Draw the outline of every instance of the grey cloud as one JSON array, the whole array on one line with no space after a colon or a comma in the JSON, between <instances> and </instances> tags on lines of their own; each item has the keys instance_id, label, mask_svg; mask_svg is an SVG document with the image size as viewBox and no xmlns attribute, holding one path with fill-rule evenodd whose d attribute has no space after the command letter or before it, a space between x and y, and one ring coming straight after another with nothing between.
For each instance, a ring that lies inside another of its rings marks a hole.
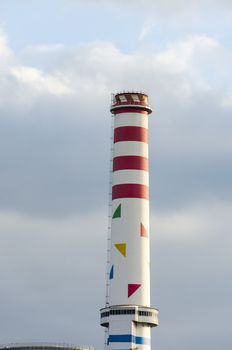
<instances>
[{"instance_id":1,"label":"grey cloud","mask_svg":"<svg viewBox=\"0 0 232 350\"><path fill-rule=\"evenodd\" d=\"M104 305L104 284L105 270L104 247L105 240L104 231L108 220L102 211L90 216L84 214L78 217L73 217L68 220L32 220L28 217L21 217L13 213L7 214L1 214L1 231L0 260L1 286L0 293L2 302L0 306L1 343L24 341L44 341L71 342L85 344L90 342L88 330L98 328L98 309ZM99 331L98 343L103 342L103 334ZM89 327L85 327L87 318ZM95 266L98 270L96 275ZM101 284L97 281L101 279Z\"/></svg>"},{"instance_id":2,"label":"grey cloud","mask_svg":"<svg viewBox=\"0 0 232 350\"><path fill-rule=\"evenodd\" d=\"M107 170L109 162L109 131L99 123L91 126L100 129L97 134L85 124L83 112L79 112L80 120L68 123L68 128L66 121L59 118L60 112L64 118L68 110L59 111L58 104L50 108L46 106L45 116L34 110L34 120L22 119L13 121L9 118L0 121L1 127L1 189L2 194L0 204L2 210L16 210L47 215L70 213L76 210L85 211L88 206L100 206L104 204L108 191L108 177ZM105 142L106 147L101 148L98 138Z\"/></svg>"},{"instance_id":3,"label":"grey cloud","mask_svg":"<svg viewBox=\"0 0 232 350\"><path fill-rule=\"evenodd\" d=\"M110 117L109 112L110 92L133 88L144 89L149 94L154 113L150 118L150 144L152 205L152 241L151 248L152 284L152 304L160 309L160 327L152 332L154 348L190 349L201 348L208 349L229 348L231 341L229 306L231 302L231 216L231 104L223 106L224 96L231 96L230 86L220 74L222 66L228 66L227 75L231 75L224 47L204 36L174 44L171 48L150 54L124 54L108 43L94 43L70 50L63 47L56 47L54 56L51 51L40 50L40 59L32 48L10 62L5 62L1 81L0 124L0 232L0 273L1 277L0 306L1 343L16 341L54 341L93 344L98 349L103 347L104 331L100 327L98 309L104 305L109 151ZM179 212L179 225L171 220L173 238L166 234L161 223L174 213ZM193 205L200 208L187 226L185 208L194 213ZM192 234L183 240L178 237L178 229L183 232L183 225ZM12 68L26 67L21 76L12 74ZM212 203L222 201L224 206L212 209ZM38 68L38 61L42 62L38 71L27 71L28 66ZM193 225L199 217L208 225ZM204 74L206 64L211 74Z\"/></svg>"},{"instance_id":4,"label":"grey cloud","mask_svg":"<svg viewBox=\"0 0 232 350\"><path fill-rule=\"evenodd\" d=\"M231 243L230 205L215 206L202 201L201 205L197 205L195 209L189 209L192 214L197 210L196 217L200 214L207 225L198 226L195 231L196 236L188 236L188 231L186 226L186 237L179 238L168 235L169 239L165 238L166 233L159 228L153 221L152 230L153 239L151 247L152 273L152 294L153 304L160 309L160 327L153 332L154 345L163 348L173 347L173 349L184 348L192 349L203 343L206 349L210 348L217 349L219 344L226 347L231 341L231 336L228 328L230 297L232 286L230 278L230 248ZM213 319L217 323L217 332L212 333L211 323ZM186 215L182 212L178 212L184 221ZM178 225L173 221L173 229L178 230ZM159 217L158 212L153 211L154 217ZM190 229L193 222L189 222Z\"/></svg>"},{"instance_id":5,"label":"grey cloud","mask_svg":"<svg viewBox=\"0 0 232 350\"><path fill-rule=\"evenodd\" d=\"M190 109L179 110L176 114L175 110L166 111L163 116L168 118L160 124L160 118L163 117L158 110L151 124L150 132L151 138L151 147L153 151L151 154L151 182L152 196L153 200L156 205L175 207L181 205L185 205L193 201L198 201L208 197L212 199L217 198L223 200L231 200L231 181L232 169L230 160L231 154L231 144L229 135L229 131L231 127L231 119L228 112L222 112L212 95L207 93L199 102L196 96L193 99L195 105ZM168 142L167 149L165 143ZM155 120L157 115L158 121Z\"/></svg>"},{"instance_id":6,"label":"grey cloud","mask_svg":"<svg viewBox=\"0 0 232 350\"><path fill-rule=\"evenodd\" d=\"M227 325L229 318L228 305L230 304L229 297L231 293L232 287L229 277L230 273L228 269L222 269L220 265L221 260L229 256L228 249L224 250L226 244L230 244L227 239L225 243L225 235L221 231L217 231L218 239L211 235L208 242L193 242L185 244L181 242L169 244L159 244L153 245L154 257L153 262L155 266L154 282L152 288L154 294L153 301L160 309L160 329L157 329L157 334L153 335L154 342L158 343L161 348L165 345L174 349L182 347L192 349L203 341L206 348L210 348L217 349L219 342L223 345L228 345L231 340ZM211 335L211 330L209 325L214 318L217 325L217 330L216 334ZM224 320L217 323L216 319Z\"/></svg>"},{"instance_id":7,"label":"grey cloud","mask_svg":"<svg viewBox=\"0 0 232 350\"><path fill-rule=\"evenodd\" d=\"M52 220L23 216L13 213L2 213L0 218L1 241L0 248L1 300L5 300L0 306L1 342L41 340L92 344L101 349L104 339L104 330L100 328L98 309L104 305L105 285L106 232L107 222L106 211L102 210L66 218L53 218ZM190 214L197 219L201 215L202 225L195 228L192 236L182 239L177 236L169 238L159 225L154 224L159 220L165 220L156 209L152 211L151 239L152 293L152 306L160 308L160 327L152 331L154 348L193 349L203 341L205 348L216 350L219 344L228 345L231 340L229 307L232 287L230 276L231 256L230 252L231 242L231 222L230 218L231 204L224 202L214 204L204 201L201 205L189 209ZM221 320L217 325L217 332L212 332L212 320ZM183 222L186 218L186 211L177 210ZM178 230L178 224L174 223L176 230Z\"/></svg>"},{"instance_id":8,"label":"grey cloud","mask_svg":"<svg viewBox=\"0 0 232 350\"><path fill-rule=\"evenodd\" d=\"M104 205L108 194L108 179L110 136L110 117L109 108L111 91L118 91L138 86L149 93L154 112L150 118L150 152L152 203L161 207L179 207L203 198L214 198L231 200L231 166L229 161L232 147L230 133L231 128L230 107L224 108L222 102L224 97L230 90L219 88L211 88L209 77L196 74L196 61L202 70L205 63L200 64L199 58L212 54L216 62L208 62L214 66L223 64L228 61L223 48L210 38L202 37L189 39L182 43L177 44L160 53L145 57L140 54L126 55L118 51L111 43L94 43L75 50L68 55L63 55L64 48L60 48L61 56L51 68L43 68L39 73L29 70L26 82L11 75L12 65L8 69L2 89L0 154L1 154L1 209L19 211L36 215L66 215ZM52 93L51 87L58 85L57 95ZM220 82L220 75L214 70L215 77ZM17 96L14 100L10 96Z\"/></svg>"}]
</instances>

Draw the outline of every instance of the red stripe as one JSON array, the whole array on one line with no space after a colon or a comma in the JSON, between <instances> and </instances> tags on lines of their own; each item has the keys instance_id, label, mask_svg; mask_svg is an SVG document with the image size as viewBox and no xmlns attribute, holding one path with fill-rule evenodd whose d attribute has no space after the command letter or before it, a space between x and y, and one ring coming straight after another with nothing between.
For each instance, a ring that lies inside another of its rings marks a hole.
<instances>
[{"instance_id":1,"label":"red stripe","mask_svg":"<svg viewBox=\"0 0 232 350\"><path fill-rule=\"evenodd\" d=\"M148 129L146 128L134 126L122 126L124 127L119 127L114 129L114 143L122 141L135 141L144 142L148 143Z\"/></svg>"},{"instance_id":2,"label":"red stripe","mask_svg":"<svg viewBox=\"0 0 232 350\"><path fill-rule=\"evenodd\" d=\"M120 157L115 157L113 160L113 171L129 169L133 169L142 170L148 171L148 158L143 157L139 156L118 156Z\"/></svg>"},{"instance_id":3,"label":"red stripe","mask_svg":"<svg viewBox=\"0 0 232 350\"><path fill-rule=\"evenodd\" d=\"M114 185L112 188L112 200L120 198L134 198L149 199L149 187L139 184L120 184L118 185Z\"/></svg>"},{"instance_id":4,"label":"red stripe","mask_svg":"<svg viewBox=\"0 0 232 350\"><path fill-rule=\"evenodd\" d=\"M116 115L116 114L125 113L138 113L148 115L148 112L147 111L140 108L128 108L122 107L124 108L120 108L112 111L112 113Z\"/></svg>"}]
</instances>

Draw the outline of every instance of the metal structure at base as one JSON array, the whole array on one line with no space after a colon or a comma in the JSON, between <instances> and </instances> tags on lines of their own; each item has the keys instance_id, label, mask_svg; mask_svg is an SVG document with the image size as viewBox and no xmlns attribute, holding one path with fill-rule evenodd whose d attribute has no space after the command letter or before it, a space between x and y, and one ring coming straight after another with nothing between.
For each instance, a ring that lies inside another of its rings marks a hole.
<instances>
[{"instance_id":1,"label":"metal structure at base","mask_svg":"<svg viewBox=\"0 0 232 350\"><path fill-rule=\"evenodd\" d=\"M112 164L112 192L110 205L112 209L108 252L107 283L107 295L105 308L101 309L101 324L106 330L106 349L111 350L126 350L133 349L150 350L151 346L150 335L151 328L158 325L158 310L150 307L150 255L149 210L149 180L148 157L148 116L152 111L148 103L148 95L141 93L129 92L113 95L111 110L114 120L114 125Z\"/></svg>"},{"instance_id":2,"label":"metal structure at base","mask_svg":"<svg viewBox=\"0 0 232 350\"><path fill-rule=\"evenodd\" d=\"M33 342L31 343L18 343L0 344L0 350L95 350L94 347L82 345L65 344L65 343L60 344L60 343Z\"/></svg>"}]
</instances>

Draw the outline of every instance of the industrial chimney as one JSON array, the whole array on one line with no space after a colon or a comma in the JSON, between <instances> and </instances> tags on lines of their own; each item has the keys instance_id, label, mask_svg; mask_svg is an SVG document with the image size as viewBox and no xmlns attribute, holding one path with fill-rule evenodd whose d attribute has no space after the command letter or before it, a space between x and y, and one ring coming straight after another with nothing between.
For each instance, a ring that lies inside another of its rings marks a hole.
<instances>
[{"instance_id":1,"label":"industrial chimney","mask_svg":"<svg viewBox=\"0 0 232 350\"><path fill-rule=\"evenodd\" d=\"M106 349L113 350L122 350L137 349L150 350L151 346L150 335L151 328L158 325L158 310L150 307L150 255L149 210L149 182L148 139L148 116L152 111L148 103L148 96L143 93L128 92L113 95L111 110L114 120L114 127L112 163L112 194L110 222L110 237L107 279L107 291L106 306L100 310L101 316L101 325L106 328Z\"/></svg>"}]
</instances>

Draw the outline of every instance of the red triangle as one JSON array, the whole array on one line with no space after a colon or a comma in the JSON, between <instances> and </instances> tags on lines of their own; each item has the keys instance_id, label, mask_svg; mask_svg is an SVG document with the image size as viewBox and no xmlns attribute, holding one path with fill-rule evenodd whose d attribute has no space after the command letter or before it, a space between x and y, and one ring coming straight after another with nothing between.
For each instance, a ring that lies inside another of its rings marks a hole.
<instances>
[{"instance_id":1,"label":"red triangle","mask_svg":"<svg viewBox=\"0 0 232 350\"><path fill-rule=\"evenodd\" d=\"M137 291L137 289L142 285L140 284L128 284L128 298Z\"/></svg>"},{"instance_id":2,"label":"red triangle","mask_svg":"<svg viewBox=\"0 0 232 350\"><path fill-rule=\"evenodd\" d=\"M143 237L148 237L148 233L144 225L141 223L140 226L140 235Z\"/></svg>"}]
</instances>

